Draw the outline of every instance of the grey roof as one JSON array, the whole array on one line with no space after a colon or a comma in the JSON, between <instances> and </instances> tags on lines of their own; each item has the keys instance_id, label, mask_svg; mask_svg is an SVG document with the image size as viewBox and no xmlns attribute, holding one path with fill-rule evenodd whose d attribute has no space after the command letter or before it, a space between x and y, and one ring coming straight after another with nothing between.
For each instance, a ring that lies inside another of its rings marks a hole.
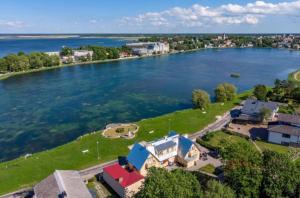
<instances>
[{"instance_id":1,"label":"grey roof","mask_svg":"<svg viewBox=\"0 0 300 198\"><path fill-rule=\"evenodd\" d=\"M34 187L35 197L40 198L55 198L59 197L60 194L64 193L68 196L65 197L72 198L92 198L92 197L78 172L79 171L66 171L56 170L53 174L49 176L41 182Z\"/></svg>"},{"instance_id":2,"label":"grey roof","mask_svg":"<svg viewBox=\"0 0 300 198\"><path fill-rule=\"evenodd\" d=\"M291 135L300 136L300 128L298 127L296 127L288 125L269 125L268 129L270 132L274 132L283 134L287 134Z\"/></svg>"},{"instance_id":3,"label":"grey roof","mask_svg":"<svg viewBox=\"0 0 300 198\"><path fill-rule=\"evenodd\" d=\"M36 197L39 198L58 198L58 195L60 192L58 185L55 178L53 174L52 174L45 179L39 183L34 187L34 192Z\"/></svg>"},{"instance_id":4,"label":"grey roof","mask_svg":"<svg viewBox=\"0 0 300 198\"><path fill-rule=\"evenodd\" d=\"M279 113L278 115L278 119L276 119L280 122L283 122L296 124L300 124L300 116L296 115L286 114Z\"/></svg>"},{"instance_id":5,"label":"grey roof","mask_svg":"<svg viewBox=\"0 0 300 198\"><path fill-rule=\"evenodd\" d=\"M262 119L261 115L251 115L245 114L241 114L236 118L235 118L236 120L245 121L253 121L260 122Z\"/></svg>"},{"instance_id":6,"label":"grey roof","mask_svg":"<svg viewBox=\"0 0 300 198\"><path fill-rule=\"evenodd\" d=\"M261 110L261 109L266 108L272 110L270 111L274 111L278 108L279 104L275 102L265 102L253 99L247 99L241 111L242 114L254 115L255 114L260 114Z\"/></svg>"},{"instance_id":7,"label":"grey roof","mask_svg":"<svg viewBox=\"0 0 300 198\"><path fill-rule=\"evenodd\" d=\"M169 142L166 142L162 144L155 146L155 150L158 152L162 151L175 146L178 145L176 143L172 141L167 141Z\"/></svg>"}]
</instances>

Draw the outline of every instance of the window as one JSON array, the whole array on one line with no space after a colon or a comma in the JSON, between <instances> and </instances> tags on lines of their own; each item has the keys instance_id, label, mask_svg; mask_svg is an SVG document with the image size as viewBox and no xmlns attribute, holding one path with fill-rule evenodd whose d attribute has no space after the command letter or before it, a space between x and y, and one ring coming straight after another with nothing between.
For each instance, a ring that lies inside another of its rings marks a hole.
<instances>
[{"instance_id":1,"label":"window","mask_svg":"<svg viewBox=\"0 0 300 198\"><path fill-rule=\"evenodd\" d=\"M290 138L290 135L288 134L282 134L282 137L285 138Z\"/></svg>"}]
</instances>

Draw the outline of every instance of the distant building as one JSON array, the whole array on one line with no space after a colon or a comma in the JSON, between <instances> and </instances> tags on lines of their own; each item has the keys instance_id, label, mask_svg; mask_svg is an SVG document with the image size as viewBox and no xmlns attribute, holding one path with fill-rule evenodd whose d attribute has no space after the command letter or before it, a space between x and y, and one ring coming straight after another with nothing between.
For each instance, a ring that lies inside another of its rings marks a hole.
<instances>
[{"instance_id":1,"label":"distant building","mask_svg":"<svg viewBox=\"0 0 300 198\"><path fill-rule=\"evenodd\" d=\"M75 61L79 61L81 57L82 58L89 58L91 59L93 55L93 51L83 50L73 50L73 54L74 58Z\"/></svg>"},{"instance_id":2,"label":"distant building","mask_svg":"<svg viewBox=\"0 0 300 198\"><path fill-rule=\"evenodd\" d=\"M300 116L296 115L284 114L279 113L276 117L277 120L274 122L270 122L268 128L268 141L274 143L290 146L300 147Z\"/></svg>"},{"instance_id":3,"label":"distant building","mask_svg":"<svg viewBox=\"0 0 300 198\"><path fill-rule=\"evenodd\" d=\"M190 167L195 165L200 158L200 149L195 145L193 141L186 137L178 134L172 131L169 135L159 140L143 144L136 143L131 150L127 157L128 163L129 168L137 171L141 174L145 176L149 168L154 167L166 167L178 163L185 167Z\"/></svg>"},{"instance_id":4,"label":"distant building","mask_svg":"<svg viewBox=\"0 0 300 198\"><path fill-rule=\"evenodd\" d=\"M279 108L279 103L273 102L267 102L261 101L254 99L247 99L242 107L240 115L236 118L235 117L234 122L241 122L248 123L246 122L255 123L261 122L263 118L262 117L261 113L262 109L269 109L271 112L270 116L267 120L271 121L274 117Z\"/></svg>"},{"instance_id":5,"label":"distant building","mask_svg":"<svg viewBox=\"0 0 300 198\"><path fill-rule=\"evenodd\" d=\"M135 171L129 171L122 167L118 164L114 164L106 167L103 170L103 178L106 183L121 197L123 198L132 197L139 191L141 186L142 186L144 181L144 177L137 172Z\"/></svg>"},{"instance_id":6,"label":"distant building","mask_svg":"<svg viewBox=\"0 0 300 198\"><path fill-rule=\"evenodd\" d=\"M130 43L125 45L130 48L131 48L134 54L137 55L141 56L145 55L160 54L164 54L169 52L169 45L168 43L156 42L140 42L138 43Z\"/></svg>"},{"instance_id":7,"label":"distant building","mask_svg":"<svg viewBox=\"0 0 300 198\"><path fill-rule=\"evenodd\" d=\"M92 198L92 196L87 188L78 172L79 171L70 171L56 170L53 174L49 176L34 187L34 198L88 198Z\"/></svg>"},{"instance_id":8,"label":"distant building","mask_svg":"<svg viewBox=\"0 0 300 198\"><path fill-rule=\"evenodd\" d=\"M52 52L43 52L46 54L50 56L54 55L59 56L60 56L60 52L56 51Z\"/></svg>"}]
</instances>

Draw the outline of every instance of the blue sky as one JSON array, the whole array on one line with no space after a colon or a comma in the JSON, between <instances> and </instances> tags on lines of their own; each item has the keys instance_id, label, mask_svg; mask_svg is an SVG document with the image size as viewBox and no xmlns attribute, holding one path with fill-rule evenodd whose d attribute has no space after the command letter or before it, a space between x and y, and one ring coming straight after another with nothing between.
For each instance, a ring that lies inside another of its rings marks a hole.
<instances>
[{"instance_id":1,"label":"blue sky","mask_svg":"<svg viewBox=\"0 0 300 198\"><path fill-rule=\"evenodd\" d=\"M108 1L100 0L2 0L0 6L0 33L211 33L216 32L239 33L252 33L291 32L300 33L300 0L272 0L266 1L222 0L112 0Z\"/></svg>"}]
</instances>

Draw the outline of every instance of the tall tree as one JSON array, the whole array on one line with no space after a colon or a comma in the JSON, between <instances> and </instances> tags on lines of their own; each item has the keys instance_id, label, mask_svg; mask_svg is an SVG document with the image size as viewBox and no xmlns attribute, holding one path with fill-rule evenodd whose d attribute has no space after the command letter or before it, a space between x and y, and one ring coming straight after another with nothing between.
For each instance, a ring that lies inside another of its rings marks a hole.
<instances>
[{"instance_id":1,"label":"tall tree","mask_svg":"<svg viewBox=\"0 0 300 198\"><path fill-rule=\"evenodd\" d=\"M227 143L227 145L221 150L221 154L225 162L224 172L225 180L233 190L235 190L239 197L259 197L260 188L262 179L261 160L260 154L249 144L243 143Z\"/></svg>"},{"instance_id":2,"label":"tall tree","mask_svg":"<svg viewBox=\"0 0 300 198\"><path fill-rule=\"evenodd\" d=\"M221 83L223 84L219 84L215 90L216 100L219 102L224 102L233 100L236 96L236 88L233 84L227 83Z\"/></svg>"},{"instance_id":3,"label":"tall tree","mask_svg":"<svg viewBox=\"0 0 300 198\"><path fill-rule=\"evenodd\" d=\"M230 187L223 184L218 181L212 179L208 181L204 189L204 197L207 198L234 198L236 197L235 193Z\"/></svg>"},{"instance_id":4,"label":"tall tree","mask_svg":"<svg viewBox=\"0 0 300 198\"><path fill-rule=\"evenodd\" d=\"M288 155L275 152L271 151L265 151L263 157L263 173L262 190L263 196L270 197L296 197L297 190L300 185L300 178L299 169Z\"/></svg>"},{"instance_id":5,"label":"tall tree","mask_svg":"<svg viewBox=\"0 0 300 198\"><path fill-rule=\"evenodd\" d=\"M264 85L258 84L260 85L256 85L254 88L254 89L253 93L255 97L259 100L266 101L266 97L268 92L267 87Z\"/></svg>"},{"instance_id":6,"label":"tall tree","mask_svg":"<svg viewBox=\"0 0 300 198\"><path fill-rule=\"evenodd\" d=\"M197 89L198 90L194 90L192 94L192 100L195 108L207 108L211 101L210 102L210 97L208 93L207 92L203 90Z\"/></svg>"},{"instance_id":7,"label":"tall tree","mask_svg":"<svg viewBox=\"0 0 300 198\"><path fill-rule=\"evenodd\" d=\"M135 196L138 198L159 198L163 197L174 198L182 197L187 198L193 198L202 197L202 193L200 185L196 177L192 173L185 171L181 169L177 169L171 172L161 168L157 169L158 168L150 168L147 177L145 180L144 185L140 192Z\"/></svg>"}]
</instances>

